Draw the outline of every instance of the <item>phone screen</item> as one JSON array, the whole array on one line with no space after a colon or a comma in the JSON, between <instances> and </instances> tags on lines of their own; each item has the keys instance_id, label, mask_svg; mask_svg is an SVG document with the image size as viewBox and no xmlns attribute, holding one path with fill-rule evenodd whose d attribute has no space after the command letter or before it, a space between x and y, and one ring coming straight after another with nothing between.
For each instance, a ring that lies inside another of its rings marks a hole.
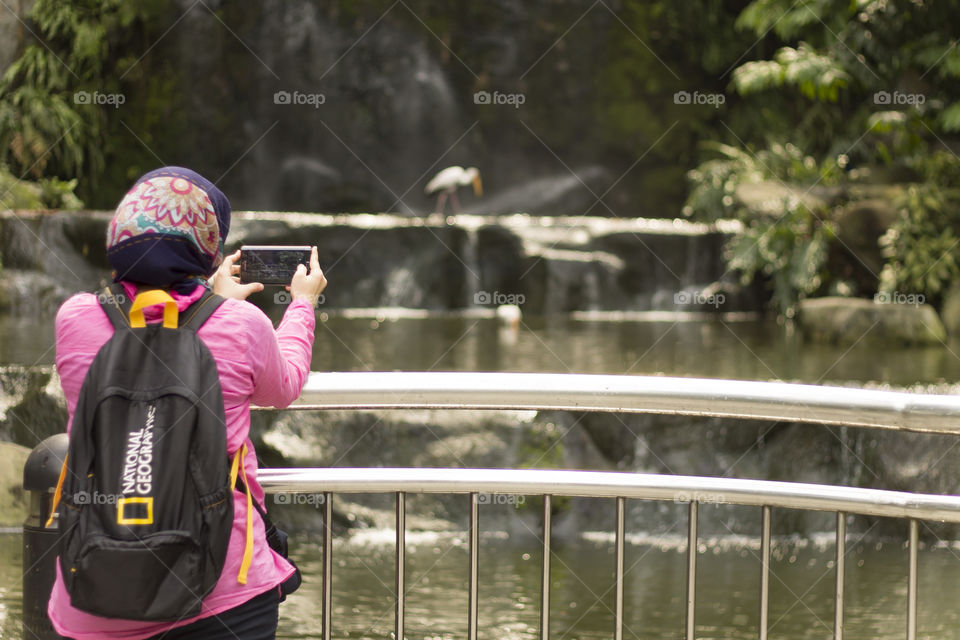
<instances>
[{"instance_id":1,"label":"phone screen","mask_svg":"<svg viewBox=\"0 0 960 640\"><path fill-rule=\"evenodd\" d=\"M241 250L240 265L240 283L258 282L267 285L288 285L300 263L308 267L311 249L307 246L242 246Z\"/></svg>"}]
</instances>

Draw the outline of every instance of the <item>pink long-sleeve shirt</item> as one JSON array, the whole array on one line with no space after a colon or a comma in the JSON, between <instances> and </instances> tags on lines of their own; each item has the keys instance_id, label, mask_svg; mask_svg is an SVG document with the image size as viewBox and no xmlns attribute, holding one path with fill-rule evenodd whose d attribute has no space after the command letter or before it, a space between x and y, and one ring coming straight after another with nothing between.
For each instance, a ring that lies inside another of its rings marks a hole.
<instances>
[{"instance_id":1,"label":"pink long-sleeve shirt","mask_svg":"<svg viewBox=\"0 0 960 640\"><path fill-rule=\"evenodd\" d=\"M244 460L252 498L263 504L264 492L256 480L257 460L249 435L251 402L264 406L285 407L299 396L309 372L315 324L313 307L302 299L290 303L277 330L263 312L247 301L227 299L197 332L213 356L219 373L225 407L228 454L233 455L245 441L249 452ZM246 585L238 584L237 577L244 551L246 530L246 497L240 491L234 491L234 520L224 568L214 589L203 601L201 615L174 623L162 623L103 618L72 608L57 562L57 575L48 606L48 614L57 633L79 640L109 639L139 640L233 608L266 591L275 588L293 573L293 567L267 545L262 519L257 514L253 516L254 537L253 554ZM71 296L59 309L56 320L56 363L69 414L68 433L84 378L98 351L113 334L113 327L92 293ZM202 287L187 296L172 293L181 311L202 294ZM144 311L148 322L161 320L162 307L158 305ZM137 290L132 284L123 283L132 300Z\"/></svg>"}]
</instances>

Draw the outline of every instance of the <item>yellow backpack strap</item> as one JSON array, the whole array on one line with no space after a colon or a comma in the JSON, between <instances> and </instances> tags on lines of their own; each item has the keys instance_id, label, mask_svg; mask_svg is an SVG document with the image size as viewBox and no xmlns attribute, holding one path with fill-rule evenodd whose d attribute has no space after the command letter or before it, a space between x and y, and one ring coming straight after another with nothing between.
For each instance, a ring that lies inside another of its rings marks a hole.
<instances>
[{"instance_id":1,"label":"yellow backpack strap","mask_svg":"<svg viewBox=\"0 0 960 640\"><path fill-rule=\"evenodd\" d=\"M45 524L45 528L51 528L60 500L63 485L67 471L67 466L68 454L65 454L62 466L52 501L50 514Z\"/></svg>"},{"instance_id":2,"label":"yellow backpack strap","mask_svg":"<svg viewBox=\"0 0 960 640\"><path fill-rule=\"evenodd\" d=\"M244 459L248 450L245 442L234 456L231 467L230 476L230 482L231 490L235 489L238 476L242 478L246 495L247 506L246 511L246 538L243 557L237 579L239 584L246 584L248 571L252 560L253 548L253 502L245 470Z\"/></svg>"},{"instance_id":3,"label":"yellow backpack strap","mask_svg":"<svg viewBox=\"0 0 960 640\"><path fill-rule=\"evenodd\" d=\"M146 326L143 309L158 304L164 304L163 327L175 329L178 327L179 312L176 301L165 291L158 289L141 292L135 298L130 309L130 325L134 328L142 328Z\"/></svg>"}]
</instances>

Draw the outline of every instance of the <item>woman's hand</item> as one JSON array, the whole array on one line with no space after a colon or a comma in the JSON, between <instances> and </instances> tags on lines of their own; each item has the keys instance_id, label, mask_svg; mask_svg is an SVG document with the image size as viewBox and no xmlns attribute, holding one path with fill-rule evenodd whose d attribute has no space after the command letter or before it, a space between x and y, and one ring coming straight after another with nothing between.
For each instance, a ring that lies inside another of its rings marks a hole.
<instances>
[{"instance_id":1,"label":"woman's hand","mask_svg":"<svg viewBox=\"0 0 960 640\"><path fill-rule=\"evenodd\" d=\"M305 265L299 265L287 289L290 293L293 300L305 299L314 307L317 303L320 295L327 285L327 281L319 265L317 246L312 246L311 251L309 274Z\"/></svg>"},{"instance_id":2,"label":"woman's hand","mask_svg":"<svg viewBox=\"0 0 960 640\"><path fill-rule=\"evenodd\" d=\"M226 298L233 298L241 300L245 300L250 294L264 290L264 284L256 283L240 284L239 277L240 266L236 262L240 257L240 251L238 250L233 254L225 256L220 266L211 279L213 292Z\"/></svg>"}]
</instances>

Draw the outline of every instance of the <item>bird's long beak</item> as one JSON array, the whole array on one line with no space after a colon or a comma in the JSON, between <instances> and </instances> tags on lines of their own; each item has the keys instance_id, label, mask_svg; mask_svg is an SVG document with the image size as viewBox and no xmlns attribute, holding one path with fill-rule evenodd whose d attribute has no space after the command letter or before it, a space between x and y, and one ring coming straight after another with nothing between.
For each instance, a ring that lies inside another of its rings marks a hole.
<instances>
[{"instance_id":1,"label":"bird's long beak","mask_svg":"<svg viewBox=\"0 0 960 640\"><path fill-rule=\"evenodd\" d=\"M474 177L473 182L474 191L476 196L482 196L483 192L481 179L479 174Z\"/></svg>"}]
</instances>

